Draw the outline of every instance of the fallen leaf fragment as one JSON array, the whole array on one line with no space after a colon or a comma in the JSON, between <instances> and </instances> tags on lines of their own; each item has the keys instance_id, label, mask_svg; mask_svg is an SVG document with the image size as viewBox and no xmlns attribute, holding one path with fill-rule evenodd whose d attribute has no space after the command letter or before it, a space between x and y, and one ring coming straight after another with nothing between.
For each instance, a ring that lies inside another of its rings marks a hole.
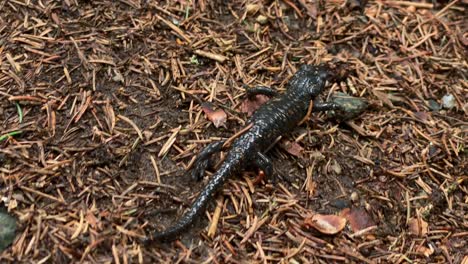
<instances>
[{"instance_id":1,"label":"fallen leaf fragment","mask_svg":"<svg viewBox=\"0 0 468 264\"><path fill-rule=\"evenodd\" d=\"M428 223L422 219L420 218L411 218L408 223L408 231L412 234L421 237L427 234L428 230Z\"/></svg>"},{"instance_id":2,"label":"fallen leaf fragment","mask_svg":"<svg viewBox=\"0 0 468 264\"><path fill-rule=\"evenodd\" d=\"M299 3L306 9L307 13L311 18L316 19L317 17L318 12L317 9L318 8L317 5L318 3L315 1L310 1L300 0Z\"/></svg>"},{"instance_id":3,"label":"fallen leaf fragment","mask_svg":"<svg viewBox=\"0 0 468 264\"><path fill-rule=\"evenodd\" d=\"M301 157L304 150L302 146L296 142L292 142L287 140L283 140L281 143L281 147L287 152L292 155L296 157Z\"/></svg>"},{"instance_id":4,"label":"fallen leaf fragment","mask_svg":"<svg viewBox=\"0 0 468 264\"><path fill-rule=\"evenodd\" d=\"M221 108L214 110L211 104L207 103L203 103L205 104L202 104L202 109L206 116L214 125L217 128L224 125L227 119L227 114Z\"/></svg>"},{"instance_id":5,"label":"fallen leaf fragment","mask_svg":"<svg viewBox=\"0 0 468 264\"><path fill-rule=\"evenodd\" d=\"M246 98L242 103L240 107L240 111L244 113L247 113L248 116L251 116L258 108L269 100L269 97L265 95L259 94L257 95L256 95L254 99L252 99Z\"/></svg>"},{"instance_id":6,"label":"fallen leaf fragment","mask_svg":"<svg viewBox=\"0 0 468 264\"><path fill-rule=\"evenodd\" d=\"M87 212L86 216L86 220L90 225L93 228L97 228L99 223L99 221L94 215L92 212Z\"/></svg>"},{"instance_id":7,"label":"fallen leaf fragment","mask_svg":"<svg viewBox=\"0 0 468 264\"><path fill-rule=\"evenodd\" d=\"M336 215L328 215L316 214L311 217L305 219L304 222L304 226L308 227L312 227L324 234L332 235L337 233L343 230L346 224L346 218Z\"/></svg>"},{"instance_id":8,"label":"fallen leaf fragment","mask_svg":"<svg viewBox=\"0 0 468 264\"><path fill-rule=\"evenodd\" d=\"M369 227L373 226L376 224L373 220L369 215L365 209L361 208L356 208L348 209L350 208L346 208L342 210L341 215L347 219L349 221L350 227L353 232L357 232Z\"/></svg>"}]
</instances>

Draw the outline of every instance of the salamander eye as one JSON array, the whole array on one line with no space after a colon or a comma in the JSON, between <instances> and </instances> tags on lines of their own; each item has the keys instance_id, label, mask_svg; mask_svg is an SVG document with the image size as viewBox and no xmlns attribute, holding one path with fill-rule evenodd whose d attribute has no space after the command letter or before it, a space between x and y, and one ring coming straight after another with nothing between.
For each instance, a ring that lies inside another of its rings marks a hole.
<instances>
[{"instance_id":1,"label":"salamander eye","mask_svg":"<svg viewBox=\"0 0 468 264\"><path fill-rule=\"evenodd\" d=\"M318 76L318 78L325 80L329 77L329 72L328 74L327 70L323 69L318 69L316 72L316 76Z\"/></svg>"},{"instance_id":2,"label":"salamander eye","mask_svg":"<svg viewBox=\"0 0 468 264\"><path fill-rule=\"evenodd\" d=\"M310 65L305 64L301 66L300 65L299 71L305 73L312 73L314 71L314 67Z\"/></svg>"}]
</instances>

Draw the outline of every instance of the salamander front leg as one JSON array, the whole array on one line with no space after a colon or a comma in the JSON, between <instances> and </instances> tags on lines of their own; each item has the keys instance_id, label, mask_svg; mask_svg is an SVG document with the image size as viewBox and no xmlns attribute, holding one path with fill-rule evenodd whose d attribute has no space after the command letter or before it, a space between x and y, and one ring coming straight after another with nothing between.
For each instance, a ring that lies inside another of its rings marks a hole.
<instances>
[{"instance_id":1,"label":"salamander front leg","mask_svg":"<svg viewBox=\"0 0 468 264\"><path fill-rule=\"evenodd\" d=\"M270 159L264 154L260 152L257 152L256 156L254 158L253 163L267 178L273 180L271 181L275 182L273 165Z\"/></svg>"},{"instance_id":2,"label":"salamander front leg","mask_svg":"<svg viewBox=\"0 0 468 264\"><path fill-rule=\"evenodd\" d=\"M245 91L246 89L247 97L250 99L254 99L256 95L260 95L258 94L265 95L271 97L278 95L278 92L275 90L269 87L263 86L258 86L251 88L247 87L249 86L244 86Z\"/></svg>"},{"instance_id":3,"label":"salamander front leg","mask_svg":"<svg viewBox=\"0 0 468 264\"><path fill-rule=\"evenodd\" d=\"M221 151L222 147L225 142L224 140L221 141L213 142L209 144L201 151L197 157L194 162L194 165L190 172L192 179L196 180L200 180L203 176L206 169L209 165L211 160L211 156L215 153Z\"/></svg>"},{"instance_id":4,"label":"salamander front leg","mask_svg":"<svg viewBox=\"0 0 468 264\"><path fill-rule=\"evenodd\" d=\"M313 107L313 112L320 112L332 110L341 110L341 109L340 105L339 105L334 102L314 102Z\"/></svg>"}]
</instances>

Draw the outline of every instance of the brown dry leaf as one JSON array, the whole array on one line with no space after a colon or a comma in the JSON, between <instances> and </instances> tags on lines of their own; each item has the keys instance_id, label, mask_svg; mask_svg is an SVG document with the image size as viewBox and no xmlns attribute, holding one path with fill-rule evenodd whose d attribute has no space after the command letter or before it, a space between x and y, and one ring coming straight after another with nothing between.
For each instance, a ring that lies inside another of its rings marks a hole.
<instances>
[{"instance_id":1,"label":"brown dry leaf","mask_svg":"<svg viewBox=\"0 0 468 264\"><path fill-rule=\"evenodd\" d=\"M408 229L411 234L421 237L427 234L428 230L428 223L422 219L420 218L411 218L408 223Z\"/></svg>"},{"instance_id":2,"label":"brown dry leaf","mask_svg":"<svg viewBox=\"0 0 468 264\"><path fill-rule=\"evenodd\" d=\"M61 24L60 20L57 14L53 12L52 14L51 12L51 17L54 22L58 25L62 25Z\"/></svg>"},{"instance_id":3,"label":"brown dry leaf","mask_svg":"<svg viewBox=\"0 0 468 264\"><path fill-rule=\"evenodd\" d=\"M269 100L269 98L268 96L259 94L260 95L256 95L254 100L248 99L248 98L243 101L240 107L240 111L244 113L247 113L248 116L251 116L258 108Z\"/></svg>"},{"instance_id":4,"label":"brown dry leaf","mask_svg":"<svg viewBox=\"0 0 468 264\"><path fill-rule=\"evenodd\" d=\"M208 103L204 103L202 106L203 111L207 117L214 125L217 128L224 125L227 119L227 115L224 110L220 109L221 108L214 110L212 106L212 105Z\"/></svg>"},{"instance_id":5,"label":"brown dry leaf","mask_svg":"<svg viewBox=\"0 0 468 264\"><path fill-rule=\"evenodd\" d=\"M292 142L287 140L283 140L281 143L281 147L287 152L292 155L296 157L301 157L304 150L302 146L296 142Z\"/></svg>"},{"instance_id":6,"label":"brown dry leaf","mask_svg":"<svg viewBox=\"0 0 468 264\"><path fill-rule=\"evenodd\" d=\"M317 17L318 12L317 1L311 1L299 0L299 3L306 9L307 13L311 18L316 19Z\"/></svg>"},{"instance_id":7,"label":"brown dry leaf","mask_svg":"<svg viewBox=\"0 0 468 264\"><path fill-rule=\"evenodd\" d=\"M303 224L307 227L312 227L324 234L332 235L337 233L343 230L346 224L346 218L336 215L328 215L316 214L311 217L305 219Z\"/></svg>"},{"instance_id":8,"label":"brown dry leaf","mask_svg":"<svg viewBox=\"0 0 468 264\"><path fill-rule=\"evenodd\" d=\"M90 227L96 228L98 225L99 221L94 215L92 212L88 212L86 215L86 221L92 226Z\"/></svg>"},{"instance_id":9,"label":"brown dry leaf","mask_svg":"<svg viewBox=\"0 0 468 264\"><path fill-rule=\"evenodd\" d=\"M357 232L364 229L375 225L375 223L365 209L361 208L356 208L348 209L350 208L346 208L342 210L341 215L346 218L349 222L351 229L353 232Z\"/></svg>"}]
</instances>

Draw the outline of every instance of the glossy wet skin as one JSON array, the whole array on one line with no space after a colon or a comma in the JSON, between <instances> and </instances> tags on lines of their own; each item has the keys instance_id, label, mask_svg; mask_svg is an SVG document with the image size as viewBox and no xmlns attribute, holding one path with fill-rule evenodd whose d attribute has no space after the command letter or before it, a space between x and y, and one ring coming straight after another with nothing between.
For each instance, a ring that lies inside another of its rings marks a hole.
<instances>
[{"instance_id":1,"label":"glossy wet skin","mask_svg":"<svg viewBox=\"0 0 468 264\"><path fill-rule=\"evenodd\" d=\"M311 100L321 93L329 76L326 68L322 66L303 65L291 79L288 84L287 91L283 94L273 98L259 108L251 117L246 124L253 124L251 128L235 140L230 148L224 161L194 202L191 208L187 210L175 225L161 232L156 232L146 239L146 242L174 240L184 231L189 228L204 210L207 204L215 193L222 187L228 178L234 175L247 166L253 165L264 171L268 174L272 172L272 166L270 161L263 153L278 137L291 131L306 116L309 106ZM321 111L330 109L326 107L320 110ZM222 145L219 143L216 150Z\"/></svg>"},{"instance_id":2,"label":"glossy wet skin","mask_svg":"<svg viewBox=\"0 0 468 264\"><path fill-rule=\"evenodd\" d=\"M239 144L245 144L249 140L245 137L252 137L255 142L255 146L258 150L262 151L268 147L276 138L291 131L306 115L311 100L312 100L323 91L328 75L324 67L317 66L303 65L291 79L288 84L286 92L280 96L271 99L254 113L247 123L253 123L253 127L242 137L238 139Z\"/></svg>"}]
</instances>

